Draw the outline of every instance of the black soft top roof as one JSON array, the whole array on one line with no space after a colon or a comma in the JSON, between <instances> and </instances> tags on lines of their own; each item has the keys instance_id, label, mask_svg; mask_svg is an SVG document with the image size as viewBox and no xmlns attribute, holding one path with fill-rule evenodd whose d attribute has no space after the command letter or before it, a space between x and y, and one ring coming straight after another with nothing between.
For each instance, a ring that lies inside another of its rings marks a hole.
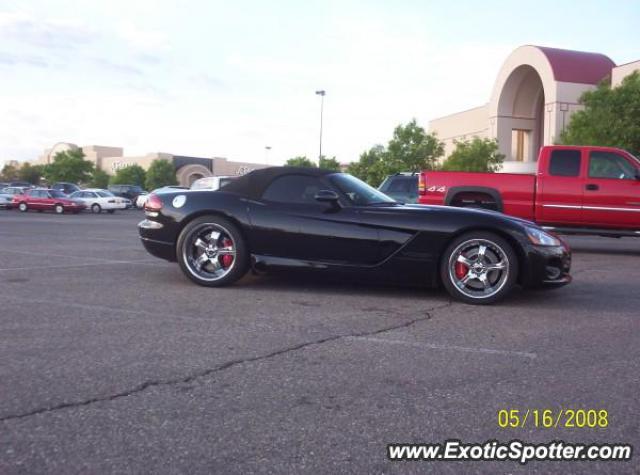
<instances>
[{"instance_id":1,"label":"black soft top roof","mask_svg":"<svg viewBox=\"0 0 640 475\"><path fill-rule=\"evenodd\" d=\"M280 167L271 167L255 170L232 181L224 186L220 191L236 193L255 199L260 198L265 190L276 178L286 175L302 175L320 177L339 172L330 170L314 168L282 166Z\"/></svg>"}]
</instances>

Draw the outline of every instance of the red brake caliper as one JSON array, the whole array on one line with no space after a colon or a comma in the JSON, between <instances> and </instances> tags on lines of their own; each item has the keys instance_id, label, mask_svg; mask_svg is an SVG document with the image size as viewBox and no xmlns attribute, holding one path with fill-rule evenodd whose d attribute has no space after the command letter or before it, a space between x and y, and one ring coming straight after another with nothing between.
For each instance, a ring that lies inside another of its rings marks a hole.
<instances>
[{"instance_id":1,"label":"red brake caliper","mask_svg":"<svg viewBox=\"0 0 640 475\"><path fill-rule=\"evenodd\" d=\"M467 274L469 269L463 262L457 261L455 265L455 273L457 278L460 279L464 278Z\"/></svg>"},{"instance_id":2,"label":"red brake caliper","mask_svg":"<svg viewBox=\"0 0 640 475\"><path fill-rule=\"evenodd\" d=\"M222 265L224 268L228 268L232 264L234 257L233 255L224 255L220 257ZM223 247L228 248L233 246L233 242L228 238L223 238L222 243Z\"/></svg>"}]
</instances>

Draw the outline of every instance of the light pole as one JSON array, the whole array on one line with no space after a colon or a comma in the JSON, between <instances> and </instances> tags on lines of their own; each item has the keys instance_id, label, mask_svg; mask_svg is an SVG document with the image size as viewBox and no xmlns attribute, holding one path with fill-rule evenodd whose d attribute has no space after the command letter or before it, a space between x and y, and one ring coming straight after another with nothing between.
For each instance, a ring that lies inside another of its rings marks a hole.
<instances>
[{"instance_id":1,"label":"light pole","mask_svg":"<svg viewBox=\"0 0 640 475\"><path fill-rule=\"evenodd\" d=\"M265 164L268 164L268 156L269 152L272 148L271 146L265 146Z\"/></svg>"},{"instance_id":2,"label":"light pole","mask_svg":"<svg viewBox=\"0 0 640 475\"><path fill-rule=\"evenodd\" d=\"M318 166L320 166L320 162L322 157L322 143L323 121L323 109L324 97L327 91L323 90L317 90L314 94L321 96L320 124L319 145L319 149Z\"/></svg>"}]
</instances>

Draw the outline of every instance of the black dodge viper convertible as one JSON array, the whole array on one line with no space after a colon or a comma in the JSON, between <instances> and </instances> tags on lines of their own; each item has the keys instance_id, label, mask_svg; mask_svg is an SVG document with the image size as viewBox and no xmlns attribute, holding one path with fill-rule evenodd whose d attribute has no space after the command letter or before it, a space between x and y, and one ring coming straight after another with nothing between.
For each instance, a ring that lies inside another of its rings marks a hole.
<instances>
[{"instance_id":1,"label":"black dodge viper convertible","mask_svg":"<svg viewBox=\"0 0 640 475\"><path fill-rule=\"evenodd\" d=\"M570 251L562 241L532 223L491 211L437 206L409 205L397 202L351 175L310 168L273 167L254 171L233 181L218 191L192 191L172 190L151 194L145 205L146 219L139 224L140 236L147 251L160 258L178 262L186 276L200 285L221 286L239 280L251 267L255 270L274 268L304 268L327 272L338 271L375 273L386 279L434 286L442 284L453 297L469 303L492 303L505 296L515 286L561 286L570 282Z\"/></svg>"}]
</instances>

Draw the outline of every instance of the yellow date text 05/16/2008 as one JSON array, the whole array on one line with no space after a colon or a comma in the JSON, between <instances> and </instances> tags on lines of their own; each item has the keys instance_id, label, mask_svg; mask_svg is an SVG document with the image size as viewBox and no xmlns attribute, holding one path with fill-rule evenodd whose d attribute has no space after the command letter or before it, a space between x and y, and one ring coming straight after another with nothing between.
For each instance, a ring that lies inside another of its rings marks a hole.
<instances>
[{"instance_id":1,"label":"yellow date text 05/16/2008","mask_svg":"<svg viewBox=\"0 0 640 475\"><path fill-rule=\"evenodd\" d=\"M497 413L497 420L499 428L520 428L531 427L547 429L556 428L606 428L609 424L609 415L607 410L603 409L574 409L570 408L550 409L528 408L526 409L500 409Z\"/></svg>"}]
</instances>

